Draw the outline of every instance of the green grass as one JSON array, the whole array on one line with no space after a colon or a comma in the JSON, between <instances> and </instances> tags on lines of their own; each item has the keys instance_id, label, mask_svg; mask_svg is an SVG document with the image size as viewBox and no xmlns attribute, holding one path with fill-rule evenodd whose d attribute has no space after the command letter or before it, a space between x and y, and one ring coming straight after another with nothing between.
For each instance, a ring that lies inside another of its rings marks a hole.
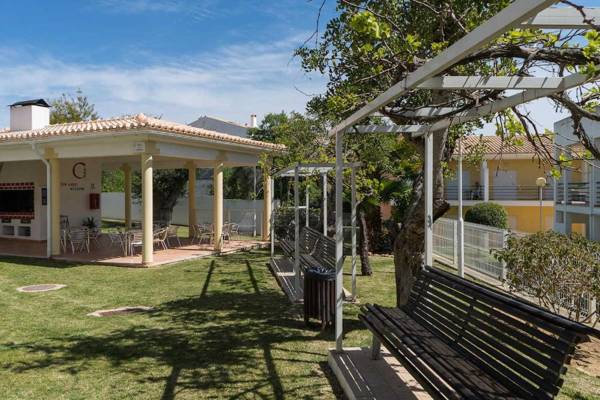
<instances>
[{"instance_id":1,"label":"green grass","mask_svg":"<svg viewBox=\"0 0 600 400\"><path fill-rule=\"evenodd\" d=\"M267 252L254 251L151 269L129 269L113 267L76 265L19 259L5 259L0 265L0 390L3 399L248 399L257 398L280 399L333 399L340 393L326 364L327 349L332 345L332 333L304 327L299 308L289 303L266 268ZM361 301L392 305L394 278L391 258L373 257L374 277L359 277L358 288ZM359 305L347 305L345 309L346 346L367 346L371 337L357 319ZM569 373L563 399L593 399L589 391L598 389L594 379L578 373ZM156 307L152 313L98 318L85 316L89 312L126 305L143 305ZM46 293L19 293L14 288L35 283L64 283L68 288Z\"/></svg>"}]
</instances>

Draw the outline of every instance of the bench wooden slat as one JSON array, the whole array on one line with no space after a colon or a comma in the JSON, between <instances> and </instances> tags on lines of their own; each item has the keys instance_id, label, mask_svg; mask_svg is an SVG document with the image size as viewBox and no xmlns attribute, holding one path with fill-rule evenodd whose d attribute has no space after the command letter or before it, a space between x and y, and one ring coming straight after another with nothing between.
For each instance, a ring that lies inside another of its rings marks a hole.
<instances>
[{"instance_id":1,"label":"bench wooden slat","mask_svg":"<svg viewBox=\"0 0 600 400\"><path fill-rule=\"evenodd\" d=\"M545 340L550 340L555 341L555 337L549 335L524 323L524 321L515 319L505 314L501 314L485 305L481 302L478 302L476 307L471 310L471 318L481 321L486 324L486 328L494 331L495 335L502 337L504 340L522 351L527 352L525 346L535 348L540 356L540 362L558 363L554 360L561 357L561 352L548 345ZM435 286L430 286L429 290L435 292L436 296L446 299L448 295L444 292L439 291ZM518 331L514 329L513 325L518 325ZM566 344L562 350L567 350Z\"/></svg>"},{"instance_id":2,"label":"bench wooden slat","mask_svg":"<svg viewBox=\"0 0 600 400\"><path fill-rule=\"evenodd\" d=\"M482 353L478 360L478 364L483 364L482 360L487 361L496 359L497 361L507 363L512 371L513 369L520 374L525 374L532 379L538 378L531 375L529 371L484 343L476 338L472 337L469 332L461 331L460 327L449 320L442 317L434 311L425 307L421 307L418 311L411 315L415 320L429 330L435 333L439 337L447 343L461 343L460 348L464 352L477 356L481 351ZM514 378L518 383L511 382L504 380L503 385L512 386L512 390L518 390L522 385L526 387L530 385L528 381L518 376ZM493 355L492 359L486 352L486 351ZM503 368L499 371L495 370L492 372L503 372Z\"/></svg>"},{"instance_id":3,"label":"bench wooden slat","mask_svg":"<svg viewBox=\"0 0 600 400\"><path fill-rule=\"evenodd\" d=\"M440 377L432 368L437 365L437 360L426 353L419 354L402 344L403 343L389 333L389 328L380 321L370 314L365 313L358 316L363 322L379 339L386 348L399 359L414 373L421 383L425 385L433 388L447 399L460 399L464 398L461 394L446 384L445 380Z\"/></svg>"},{"instance_id":4,"label":"bench wooden slat","mask_svg":"<svg viewBox=\"0 0 600 400\"><path fill-rule=\"evenodd\" d=\"M458 308L454 309L455 304L452 304L450 298L444 296L439 293L434 293L438 301L432 301L433 297L423 301L422 306L427 306L433 311L443 315L453 323L458 324L458 334L470 335L474 330L476 333L493 331L492 335L488 334L486 338L494 348L517 362L526 366L528 370L535 371L543 381L548 371L554 372L556 377L560 376L564 369L561 363L554 362L542 352L535 348L525 345L511 337L495 329L489 319L476 312L476 300L472 300L472 306L469 310L470 316L466 318L465 311ZM506 332L514 333L510 329ZM449 313L447 310L453 310Z\"/></svg>"},{"instance_id":5,"label":"bench wooden slat","mask_svg":"<svg viewBox=\"0 0 600 400\"><path fill-rule=\"evenodd\" d=\"M493 373L511 377L514 382L514 387L519 388L533 385L540 389L551 392L563 369L552 368L547 366L542 366L531 360L532 356L534 357L538 350L532 349L526 354L514 350L492 336L486 335L482 325L463 315L450 313L439 306L433 296L429 295L423 298L417 307L411 311L414 318L429 329L434 330L457 348L468 353L470 357L480 364L482 368L491 369L490 364L494 365ZM510 383L504 382L505 386Z\"/></svg>"},{"instance_id":6,"label":"bench wooden slat","mask_svg":"<svg viewBox=\"0 0 600 400\"><path fill-rule=\"evenodd\" d=\"M422 341L419 345L428 351L433 351L435 356L442 357L447 364L449 373L455 374L458 379L468 384L471 390L475 391L478 397L485 396L501 396L501 398L511 397L511 393L507 389L491 378L465 359L458 353L418 324L399 309L382 309L382 312L387 315L391 322L416 340Z\"/></svg>"},{"instance_id":7,"label":"bench wooden slat","mask_svg":"<svg viewBox=\"0 0 600 400\"><path fill-rule=\"evenodd\" d=\"M404 362L403 358L411 358L412 367L417 370L417 378L423 379L434 394L452 397L457 394L463 398L496 399L509 397L527 399L552 399L558 392L563 382L562 376L566 370L564 365L570 358L578 341L596 333L593 329L553 314L530 303L427 266L418 276L410 294L408 303L400 309L390 309L368 305L362 308L361 319L373 333L385 346L398 346L397 358Z\"/></svg>"}]
</instances>

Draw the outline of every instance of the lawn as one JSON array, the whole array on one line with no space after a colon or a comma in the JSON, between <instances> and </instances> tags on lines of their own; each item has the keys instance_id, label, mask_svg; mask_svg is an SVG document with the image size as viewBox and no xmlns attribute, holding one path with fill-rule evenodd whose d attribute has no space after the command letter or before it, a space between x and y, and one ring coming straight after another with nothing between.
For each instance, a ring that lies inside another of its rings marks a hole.
<instances>
[{"instance_id":1,"label":"lawn","mask_svg":"<svg viewBox=\"0 0 600 400\"><path fill-rule=\"evenodd\" d=\"M326 353L332 342L332 333L304 327L298 308L288 302L265 266L268 259L266 251L254 251L151 269L129 269L103 266L75 265L18 259L7 259L0 263L0 391L3 399L176 399L223 398L324 399L335 398L340 393L326 365ZM375 257L373 277L359 277L358 285L361 301L393 305L393 270L390 258ZM563 398L592 399L591 391L600 392L600 387L595 380L580 373L569 373ZM357 320L358 306L349 304L346 308L346 345L369 345L370 336ZM155 307L151 313L98 318L85 316L89 312L126 305L142 305ZM17 287L36 283L64 283L68 288L46 293L19 293Z\"/></svg>"}]
</instances>

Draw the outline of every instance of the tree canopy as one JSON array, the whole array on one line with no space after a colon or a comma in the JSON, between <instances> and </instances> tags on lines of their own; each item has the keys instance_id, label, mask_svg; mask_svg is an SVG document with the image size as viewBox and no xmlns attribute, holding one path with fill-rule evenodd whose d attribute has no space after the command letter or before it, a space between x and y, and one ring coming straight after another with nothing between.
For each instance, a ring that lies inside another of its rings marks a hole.
<instances>
[{"instance_id":1,"label":"tree canopy","mask_svg":"<svg viewBox=\"0 0 600 400\"><path fill-rule=\"evenodd\" d=\"M75 122L93 120L99 119L99 116L95 110L95 106L91 103L81 90L77 90L76 95L67 94L63 93L59 98L51 100L50 105L51 105L50 122L52 124Z\"/></svg>"},{"instance_id":2,"label":"tree canopy","mask_svg":"<svg viewBox=\"0 0 600 400\"><path fill-rule=\"evenodd\" d=\"M481 0L337 0L337 15L328 22L324 31L317 34L315 43L309 42L297 50L305 71L324 73L328 78L327 90L309 102L309 111L335 123L346 117L435 56L507 6L508 0L485 1ZM558 76L579 72L596 76L600 62L600 28L590 23L590 30L552 32L535 29L514 29L447 69L444 74L454 75L507 76L534 76L541 73ZM518 134L524 134L538 150L538 156L562 168L565 161L541 145L541 136L552 132L540 131L533 118L520 106L495 115L435 133L434 141L434 218L441 216L449 207L443 196L444 170L453 153L457 138L472 132L484 122L496 121L499 134L507 141L514 140ZM423 218L424 213L422 164L423 154L423 141L404 134L402 140L412 145L416 171L402 220L402 228L395 240L395 259L398 304L406 302L415 275L422 263L424 237ZM395 124L418 125L429 124L506 96L503 90L481 90L476 92L460 90L439 92L423 89L415 89L380 110L380 115ZM565 92L551 97L556 106L570 111L575 122L575 133L596 158L600 153L590 141L581 123L583 117L599 120L600 116L593 114L590 109L597 104L600 92L595 83L584 90ZM448 111L440 115L421 115L415 112L425 107L447 107Z\"/></svg>"}]
</instances>

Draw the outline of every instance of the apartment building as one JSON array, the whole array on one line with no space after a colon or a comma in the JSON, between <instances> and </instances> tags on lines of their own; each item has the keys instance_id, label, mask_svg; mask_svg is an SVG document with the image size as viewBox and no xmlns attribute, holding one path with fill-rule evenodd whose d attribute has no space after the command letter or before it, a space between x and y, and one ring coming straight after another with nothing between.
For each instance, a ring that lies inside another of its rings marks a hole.
<instances>
[{"instance_id":1,"label":"apartment building","mask_svg":"<svg viewBox=\"0 0 600 400\"><path fill-rule=\"evenodd\" d=\"M556 140L555 153L557 157L561 154L571 159L570 165L561 171L561 177L554 186L555 208L555 215L554 230L564 233L577 232L593 240L600 240L600 171L598 171L600 160L588 160L583 157L585 152L579 139L574 136L571 118L566 118L555 123ZM598 147L600 140L600 122L584 120L583 125L587 134Z\"/></svg>"},{"instance_id":2,"label":"apartment building","mask_svg":"<svg viewBox=\"0 0 600 400\"><path fill-rule=\"evenodd\" d=\"M530 232L552 229L554 225L554 194L551 182L549 165L540 161L532 144L523 138L520 145L507 145L499 136L470 136L462 140L462 152L464 156L462 177L463 181L463 213L478 202L492 202L500 204L506 209L510 228L515 231ZM452 208L445 215L453 219L457 216L458 193L457 164L458 148L450 165L454 175L445 185L445 195ZM548 184L540 190L535 181L541 177L546 178ZM469 162L468 154L478 153L480 162ZM547 148L552 148L551 140L544 140L543 145Z\"/></svg>"}]
</instances>

